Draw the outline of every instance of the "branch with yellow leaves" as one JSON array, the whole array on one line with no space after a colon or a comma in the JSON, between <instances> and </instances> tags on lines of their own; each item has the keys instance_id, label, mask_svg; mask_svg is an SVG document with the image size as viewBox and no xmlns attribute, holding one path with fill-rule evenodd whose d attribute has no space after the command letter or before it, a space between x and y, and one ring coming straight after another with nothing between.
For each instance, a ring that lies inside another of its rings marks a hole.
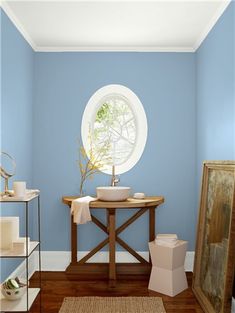
<instances>
[{"instance_id":1,"label":"branch with yellow leaves","mask_svg":"<svg viewBox=\"0 0 235 313\"><path fill-rule=\"evenodd\" d=\"M89 133L89 149L87 152L84 147L85 146L80 146L79 153L79 158L78 163L80 171L81 180L80 181L80 186L79 191L81 196L83 193L83 186L85 182L88 178L93 180L93 175L96 174L101 173L101 169L110 162L110 157L107 156L107 152L108 152L110 148L110 144L108 141L104 142L102 146L98 145L98 146L93 145L92 137Z\"/></svg>"}]
</instances>

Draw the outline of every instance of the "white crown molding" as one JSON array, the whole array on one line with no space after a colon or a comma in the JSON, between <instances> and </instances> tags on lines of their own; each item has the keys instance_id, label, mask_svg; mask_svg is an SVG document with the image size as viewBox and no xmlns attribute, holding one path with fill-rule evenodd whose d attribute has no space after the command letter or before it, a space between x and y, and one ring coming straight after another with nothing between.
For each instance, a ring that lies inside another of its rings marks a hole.
<instances>
[{"instance_id":1,"label":"white crown molding","mask_svg":"<svg viewBox=\"0 0 235 313\"><path fill-rule=\"evenodd\" d=\"M6 2L6 1L2 0L4 1L0 1L0 6L4 11L15 26L24 38L32 48L35 52L36 50L36 45L31 37L28 32L27 32L22 24L16 16L12 10Z\"/></svg>"},{"instance_id":2,"label":"white crown molding","mask_svg":"<svg viewBox=\"0 0 235 313\"><path fill-rule=\"evenodd\" d=\"M196 51L200 46L215 25L218 20L222 15L225 10L228 6L231 1L232 0L223 0L223 1L220 6L217 10L214 15L209 22L201 34L196 41L194 45L193 50Z\"/></svg>"},{"instance_id":3,"label":"white crown molding","mask_svg":"<svg viewBox=\"0 0 235 313\"><path fill-rule=\"evenodd\" d=\"M96 3L102 2L115 3L120 3L125 2L123 3L130 2L143 2L147 3L170 2L178 2L183 0L69 0L70 2L81 3L85 3L89 2ZM2 1L3 2L9 2L18 1L18 2L22 1L27 2L31 2L35 0L0 0L0 5ZM68 0L40 0L40 2L49 2L47 1L54 2L65 2ZM207 0L185 0L183 1L192 2L204 2L209 0ZM210 0L211 1L218 1L216 0Z\"/></svg>"},{"instance_id":4,"label":"white crown molding","mask_svg":"<svg viewBox=\"0 0 235 313\"><path fill-rule=\"evenodd\" d=\"M10 2L10 0L0 0L0 6L4 11L18 30L29 44L35 52L188 52L192 53L196 51L200 46L216 23L227 7L232 0L223 0L220 6L210 21L207 26L198 38L195 43L192 47L169 47L147 46L133 46L129 47L125 46L75 46L69 47L57 46L53 47L37 46L34 41L6 2ZM126 0L102 0L104 2L108 1L117 2L125 2ZM164 1L162 0L145 0L148 2L159 2ZM73 2L84 2L84 0L70 0ZM101 0L99 0L85 0L91 2L97 2ZM129 1L134 1L141 2L144 0L127 0ZM51 0L56 2L65 0ZM179 1L177 0L164 0L165 1ZM206 1L204 0L196 0L199 2ZM40 0L45 2L49 0ZM194 0L186 0L189 1L196 1ZM31 0L25 0L30 2Z\"/></svg>"},{"instance_id":5,"label":"white crown molding","mask_svg":"<svg viewBox=\"0 0 235 313\"><path fill-rule=\"evenodd\" d=\"M37 52L194 52L194 48L192 47L169 47L147 46L133 46L129 47L125 46L85 46L65 47L61 47L57 46L53 47L37 46L35 50Z\"/></svg>"},{"instance_id":6,"label":"white crown molding","mask_svg":"<svg viewBox=\"0 0 235 313\"><path fill-rule=\"evenodd\" d=\"M48 47L42 46L37 46L22 24L19 20L6 2L0 0L0 5L9 18L25 39L30 45L35 52L189 52L194 53L194 47L169 47L147 46L133 46L129 47L125 46L77 46L69 47L57 46L53 47L49 46ZM85 0L72 0L78 2L82 2ZM150 0L150 2L155 2L160 0ZM106 0L109 1L123 1L121 0ZM89 1L93 1L95 0L86 0ZM47 1L49 0L42 0ZM55 0L53 1L59 1ZM27 0L30 1L32 0ZM65 0L60 0L63 1ZM97 0L96 1L101 1ZM122 0L125 1L127 0ZM132 0L135 1L137 0ZM179 0L174 0L177 1Z\"/></svg>"}]
</instances>

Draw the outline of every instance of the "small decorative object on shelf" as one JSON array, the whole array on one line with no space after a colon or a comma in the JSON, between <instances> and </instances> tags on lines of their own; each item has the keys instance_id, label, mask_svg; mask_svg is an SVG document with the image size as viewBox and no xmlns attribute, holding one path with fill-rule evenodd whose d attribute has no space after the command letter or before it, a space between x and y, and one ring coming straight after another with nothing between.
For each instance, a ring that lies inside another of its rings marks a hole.
<instances>
[{"instance_id":1,"label":"small decorative object on shelf","mask_svg":"<svg viewBox=\"0 0 235 313\"><path fill-rule=\"evenodd\" d=\"M12 251L14 251L14 253L19 254L25 254L27 253L26 251L26 247L28 243L28 245L29 251L30 249L30 239L29 237L25 238L27 237L19 237L17 240L13 241ZM28 242L27 244L26 242L27 240Z\"/></svg>"},{"instance_id":2,"label":"small decorative object on shelf","mask_svg":"<svg viewBox=\"0 0 235 313\"><path fill-rule=\"evenodd\" d=\"M28 237L19 237L19 218L18 216L12 217L13 216L8 217L4 216L5 217L0 217L0 256L9 254L10 253L17 255L20 254L26 254L26 245L27 247L26 239L28 242L28 246L30 250L30 238Z\"/></svg>"},{"instance_id":3,"label":"small decorative object on shelf","mask_svg":"<svg viewBox=\"0 0 235 313\"><path fill-rule=\"evenodd\" d=\"M8 188L8 179L15 175L16 165L16 163L13 157L11 157L8 153L1 151L0 154L1 157L0 172L1 177L4 178L4 192L2 192L2 196L3 195L11 196L11 193Z\"/></svg>"},{"instance_id":4,"label":"small decorative object on shelf","mask_svg":"<svg viewBox=\"0 0 235 313\"><path fill-rule=\"evenodd\" d=\"M19 217L17 216L13 216L7 217L9 216L3 216L5 217L0 217L0 250L11 250L13 246L13 241L17 240L19 236Z\"/></svg>"},{"instance_id":5,"label":"small decorative object on shelf","mask_svg":"<svg viewBox=\"0 0 235 313\"><path fill-rule=\"evenodd\" d=\"M25 197L26 193L26 182L22 181L14 181L13 184L13 195L17 197Z\"/></svg>"},{"instance_id":6,"label":"small decorative object on shelf","mask_svg":"<svg viewBox=\"0 0 235 313\"><path fill-rule=\"evenodd\" d=\"M8 300L17 300L21 298L23 298L22 297L26 291L27 287L27 284L21 281L20 281L18 277L14 278L16 279L9 279L3 283L1 287L1 291L4 297Z\"/></svg>"},{"instance_id":7,"label":"small decorative object on shelf","mask_svg":"<svg viewBox=\"0 0 235 313\"><path fill-rule=\"evenodd\" d=\"M41 312L41 259L40 236L40 194L39 190L26 190L25 195L15 196L12 192L8 190L8 193L1 194L0 199L1 207L0 205L1 210L5 210L7 206L3 206L2 203L16 203L23 204L25 209L25 233L24 237L19 237L19 217L5 217L9 224L4 228L8 229L8 246L4 246L7 242L1 241L0 258L10 259L11 258L21 258L25 259L26 274L25 281L26 283L24 287L22 281L17 278L15 279L8 279L1 287L1 289L3 296L0 297L0 304L1 312L30 312L30 308L39 294L39 312ZM31 288L28 283L29 281L29 256L38 248L39 288ZM36 209L37 219L37 225L33 225L37 228L37 241L30 241L29 234L29 210L33 210ZM37 199L37 207L30 206L30 202ZM4 217L0 217L1 224L4 224ZM14 232L14 222L16 226ZM11 225L9 229L7 227ZM16 300L14 301L8 301L10 300Z\"/></svg>"}]
</instances>

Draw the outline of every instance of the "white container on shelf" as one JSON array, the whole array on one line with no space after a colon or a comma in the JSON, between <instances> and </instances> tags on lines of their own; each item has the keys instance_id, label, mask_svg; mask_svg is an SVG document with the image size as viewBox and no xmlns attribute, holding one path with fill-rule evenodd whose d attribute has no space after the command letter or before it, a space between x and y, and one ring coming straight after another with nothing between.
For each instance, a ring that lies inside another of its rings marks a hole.
<instances>
[{"instance_id":1,"label":"white container on shelf","mask_svg":"<svg viewBox=\"0 0 235 313\"><path fill-rule=\"evenodd\" d=\"M13 184L13 188L14 196L17 197L21 198L25 197L26 193L26 182L24 181L14 181Z\"/></svg>"},{"instance_id":2,"label":"white container on shelf","mask_svg":"<svg viewBox=\"0 0 235 313\"><path fill-rule=\"evenodd\" d=\"M19 235L19 217L0 217L0 250L11 250L13 246L13 241L15 241L18 239Z\"/></svg>"},{"instance_id":3,"label":"white container on shelf","mask_svg":"<svg viewBox=\"0 0 235 313\"><path fill-rule=\"evenodd\" d=\"M27 242L28 240L28 252L30 248L30 239L31 238L27 237L27 240L26 242L26 237L21 237L19 238L15 241L13 241L13 246L12 250L13 250L15 254L24 254L26 255L27 250L26 248Z\"/></svg>"}]
</instances>

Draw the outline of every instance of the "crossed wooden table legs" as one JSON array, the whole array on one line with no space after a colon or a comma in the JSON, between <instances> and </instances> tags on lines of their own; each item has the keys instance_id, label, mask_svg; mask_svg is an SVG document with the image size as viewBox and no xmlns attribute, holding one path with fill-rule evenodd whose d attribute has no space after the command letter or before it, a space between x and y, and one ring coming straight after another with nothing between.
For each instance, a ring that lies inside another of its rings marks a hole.
<instances>
[{"instance_id":1,"label":"crossed wooden table legs","mask_svg":"<svg viewBox=\"0 0 235 313\"><path fill-rule=\"evenodd\" d=\"M108 267L108 277L111 281L115 281L118 273L118 277L127 277L127 275L134 277L139 276L137 275L145 276L150 274L151 264L147 261L124 241L119 236L123 231L147 211L149 211L149 241L153 241L155 237L155 209L164 202L164 197L160 196L151 196L144 199L139 199L129 198L125 201L117 202L106 202L99 200L97 200L90 202L90 211L98 209L106 209L107 215L107 225L105 225L97 218L92 213L92 221L109 236L101 242L79 261L77 259L77 230L78 226L73 221L73 216L71 216L71 262L66 271L67 274L71 274L72 279L81 279L94 279L99 278L104 279L107 275L107 265ZM116 250L115 246L116 242L126 250L140 262L138 263L120 263L116 264L115 256ZM107 244L109 245L109 263L86 263L90 258ZM121 211L127 209L136 209L135 213L120 226L116 229L116 215L117 209ZM62 202L70 207L71 207L72 201L78 197L75 196L62 196Z\"/></svg>"},{"instance_id":2,"label":"crossed wooden table legs","mask_svg":"<svg viewBox=\"0 0 235 313\"><path fill-rule=\"evenodd\" d=\"M71 252L72 260L71 264L78 266L84 264L96 253L100 250L106 245L109 244L109 280L116 280L116 270L115 251L116 253L115 244L116 242L126 250L138 260L142 264L149 264L149 262L147 261L125 242L118 236L122 232L130 225L147 211L149 210L149 241L154 240L155 236L155 210L156 206L149 207L139 208L137 212L130 217L129 219L116 229L116 208L107 208L107 226L102 223L101 221L91 214L92 220L97 226L105 232L109 236L101 242L94 248L85 256L77 262L77 225L73 223L73 217L71 217L71 240Z\"/></svg>"}]
</instances>

